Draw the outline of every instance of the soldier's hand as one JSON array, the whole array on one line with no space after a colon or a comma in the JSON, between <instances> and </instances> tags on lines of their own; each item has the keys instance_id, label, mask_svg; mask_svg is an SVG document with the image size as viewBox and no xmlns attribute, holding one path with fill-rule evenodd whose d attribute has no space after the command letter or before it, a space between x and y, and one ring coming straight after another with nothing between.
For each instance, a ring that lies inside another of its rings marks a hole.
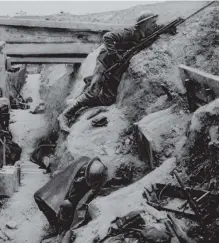
<instances>
[{"instance_id":1,"label":"soldier's hand","mask_svg":"<svg viewBox=\"0 0 219 243\"><path fill-rule=\"evenodd\" d=\"M122 62L123 60L123 58L120 54L116 53L111 55L110 56L110 57L114 63Z\"/></svg>"},{"instance_id":2,"label":"soldier's hand","mask_svg":"<svg viewBox=\"0 0 219 243\"><path fill-rule=\"evenodd\" d=\"M118 54L117 55L118 62L122 62L124 60L122 55Z\"/></svg>"},{"instance_id":3,"label":"soldier's hand","mask_svg":"<svg viewBox=\"0 0 219 243\"><path fill-rule=\"evenodd\" d=\"M176 26L172 26L168 31L169 34L171 35L175 35L177 32Z\"/></svg>"}]
</instances>

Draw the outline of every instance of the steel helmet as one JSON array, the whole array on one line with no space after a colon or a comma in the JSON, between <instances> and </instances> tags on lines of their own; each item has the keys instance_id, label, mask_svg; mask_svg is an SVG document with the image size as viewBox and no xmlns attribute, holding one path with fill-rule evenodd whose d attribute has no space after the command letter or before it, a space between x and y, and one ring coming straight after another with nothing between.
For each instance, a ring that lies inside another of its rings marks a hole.
<instances>
[{"instance_id":1,"label":"steel helmet","mask_svg":"<svg viewBox=\"0 0 219 243\"><path fill-rule=\"evenodd\" d=\"M65 209L69 208L72 208L72 205L70 201L68 200L64 200L62 204L61 203L60 208L67 208Z\"/></svg>"},{"instance_id":2,"label":"steel helmet","mask_svg":"<svg viewBox=\"0 0 219 243\"><path fill-rule=\"evenodd\" d=\"M107 168L101 161L98 157L96 157L92 159L88 164L85 171L85 176L87 184L91 187L96 185L102 181L106 178L106 174Z\"/></svg>"},{"instance_id":3,"label":"steel helmet","mask_svg":"<svg viewBox=\"0 0 219 243\"><path fill-rule=\"evenodd\" d=\"M158 17L158 15L156 14L154 14L150 12L142 12L136 20L136 24L137 26L142 23L152 18Z\"/></svg>"}]
</instances>

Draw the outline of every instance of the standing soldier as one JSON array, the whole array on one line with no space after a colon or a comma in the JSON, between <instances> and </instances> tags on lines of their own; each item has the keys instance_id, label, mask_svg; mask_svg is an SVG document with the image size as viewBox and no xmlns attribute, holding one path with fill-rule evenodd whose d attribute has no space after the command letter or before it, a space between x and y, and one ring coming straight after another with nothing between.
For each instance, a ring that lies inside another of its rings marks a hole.
<instances>
[{"instance_id":1,"label":"standing soldier","mask_svg":"<svg viewBox=\"0 0 219 243\"><path fill-rule=\"evenodd\" d=\"M73 106L67 108L58 118L61 130L69 132L69 121L74 118L75 113L83 107L91 107L104 105L105 106L112 105L115 101L119 82L107 82L107 81L103 73L114 64L123 60L122 55L129 49L140 42L159 28L156 22L158 15L150 13L143 13L137 18L137 22L135 26L121 31L114 32L110 32L106 33L103 37L103 42L104 46L100 52L99 56L97 58L97 63L95 68L94 73L90 80L86 81L90 84L86 91L76 100ZM121 79L123 73L120 73L118 78Z\"/></svg>"}]
</instances>

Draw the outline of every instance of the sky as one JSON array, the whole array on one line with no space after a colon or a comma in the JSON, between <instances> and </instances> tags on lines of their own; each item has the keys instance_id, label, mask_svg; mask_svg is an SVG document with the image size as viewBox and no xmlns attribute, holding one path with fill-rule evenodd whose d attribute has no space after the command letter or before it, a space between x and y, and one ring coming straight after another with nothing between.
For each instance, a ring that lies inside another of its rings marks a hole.
<instances>
[{"instance_id":1,"label":"sky","mask_svg":"<svg viewBox=\"0 0 219 243\"><path fill-rule=\"evenodd\" d=\"M145 4L153 2L148 0L140 1L111 1L100 1L0 1L0 16L6 15L13 16L22 11L27 13L27 15L46 15L60 13L61 10L67 13L78 14L96 13L99 12L124 9L135 6L141 4ZM154 0L155 2L159 0Z\"/></svg>"}]
</instances>

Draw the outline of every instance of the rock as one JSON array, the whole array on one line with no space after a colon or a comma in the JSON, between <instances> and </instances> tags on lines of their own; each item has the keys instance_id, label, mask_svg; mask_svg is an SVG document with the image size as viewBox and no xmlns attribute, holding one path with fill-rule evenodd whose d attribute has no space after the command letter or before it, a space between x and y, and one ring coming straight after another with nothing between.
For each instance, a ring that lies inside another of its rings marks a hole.
<instances>
[{"instance_id":1,"label":"rock","mask_svg":"<svg viewBox=\"0 0 219 243\"><path fill-rule=\"evenodd\" d=\"M102 150L100 153L100 155L106 155L106 152Z\"/></svg>"},{"instance_id":2,"label":"rock","mask_svg":"<svg viewBox=\"0 0 219 243\"><path fill-rule=\"evenodd\" d=\"M171 156L172 152L172 150L170 148L165 151L164 152L164 153L167 158Z\"/></svg>"},{"instance_id":3,"label":"rock","mask_svg":"<svg viewBox=\"0 0 219 243\"><path fill-rule=\"evenodd\" d=\"M9 241L13 240L14 238L15 240L15 234L12 232L10 232L6 230L5 231L1 230L0 233L0 239L2 239L8 242Z\"/></svg>"},{"instance_id":4,"label":"rock","mask_svg":"<svg viewBox=\"0 0 219 243\"><path fill-rule=\"evenodd\" d=\"M120 154L120 148L118 148L117 150L116 148L115 154Z\"/></svg>"},{"instance_id":5,"label":"rock","mask_svg":"<svg viewBox=\"0 0 219 243\"><path fill-rule=\"evenodd\" d=\"M125 141L125 145L129 145L131 141L128 137Z\"/></svg>"},{"instance_id":6,"label":"rock","mask_svg":"<svg viewBox=\"0 0 219 243\"><path fill-rule=\"evenodd\" d=\"M16 237L14 232L5 231L4 234L8 237L8 241L9 239L10 241L15 239Z\"/></svg>"},{"instance_id":7,"label":"rock","mask_svg":"<svg viewBox=\"0 0 219 243\"><path fill-rule=\"evenodd\" d=\"M4 241L8 240L8 238L0 229L0 239L4 240Z\"/></svg>"},{"instance_id":8,"label":"rock","mask_svg":"<svg viewBox=\"0 0 219 243\"><path fill-rule=\"evenodd\" d=\"M10 229L16 229L17 227L17 223L14 221L8 221L10 222L6 223L6 227L8 227Z\"/></svg>"}]
</instances>

